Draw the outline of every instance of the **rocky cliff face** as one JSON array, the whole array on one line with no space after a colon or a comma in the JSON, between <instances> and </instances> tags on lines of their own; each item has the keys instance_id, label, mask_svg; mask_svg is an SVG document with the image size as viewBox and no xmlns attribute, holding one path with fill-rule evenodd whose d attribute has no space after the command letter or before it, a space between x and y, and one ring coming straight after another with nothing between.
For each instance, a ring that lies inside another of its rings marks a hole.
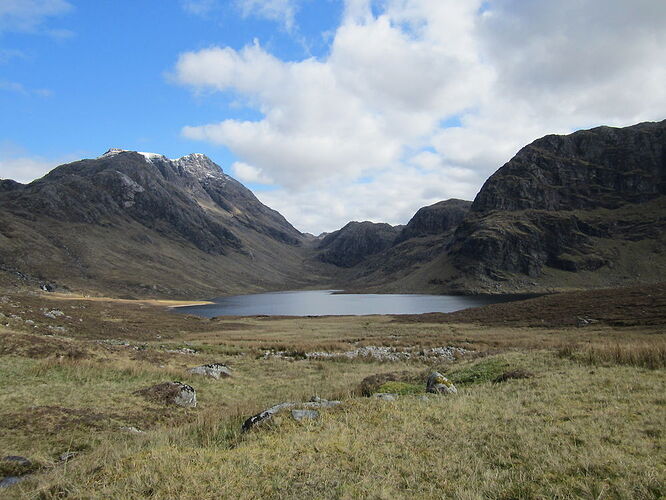
<instances>
[{"instance_id":1,"label":"rocky cliff face","mask_svg":"<svg viewBox=\"0 0 666 500\"><path fill-rule=\"evenodd\" d=\"M320 261L342 267L353 267L371 255L377 254L391 247L396 238L400 232L401 228L381 223L366 222L351 222L339 230L326 235L317 246L321 251L318 257Z\"/></svg>"},{"instance_id":2,"label":"rocky cliff face","mask_svg":"<svg viewBox=\"0 0 666 500\"><path fill-rule=\"evenodd\" d=\"M411 238L442 234L455 229L461 223L471 206L472 202L456 199L450 199L419 209L416 213L404 228L396 239L396 244Z\"/></svg>"},{"instance_id":3,"label":"rocky cliff face","mask_svg":"<svg viewBox=\"0 0 666 500\"><path fill-rule=\"evenodd\" d=\"M636 242L649 239L661 248L662 235L666 227L666 216L662 202L666 193L666 121L656 123L645 123L621 129L601 127L564 136L546 136L525 147L486 182L474 201L469 213L456 232L450 251L453 261L465 274L483 278L506 279L507 274L516 273L538 279L547 268L565 271L594 271L603 267L611 275L620 259L621 249L617 247L619 241Z\"/></svg>"},{"instance_id":4,"label":"rocky cliff face","mask_svg":"<svg viewBox=\"0 0 666 500\"><path fill-rule=\"evenodd\" d=\"M666 193L666 120L658 123L644 123L625 128L600 127L581 131L566 136L548 135L525 147L513 158L488 179L475 199L472 208L472 213L481 213L496 210L518 210L533 209L553 211L562 210L604 208L616 208L627 203L641 203Z\"/></svg>"}]
</instances>

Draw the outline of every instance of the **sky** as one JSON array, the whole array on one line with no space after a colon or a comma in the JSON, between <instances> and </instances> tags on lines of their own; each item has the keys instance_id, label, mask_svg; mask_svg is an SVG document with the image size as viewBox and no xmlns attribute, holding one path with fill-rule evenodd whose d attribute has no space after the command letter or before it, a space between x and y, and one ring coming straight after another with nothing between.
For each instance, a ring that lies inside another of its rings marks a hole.
<instances>
[{"instance_id":1,"label":"sky","mask_svg":"<svg viewBox=\"0 0 666 500\"><path fill-rule=\"evenodd\" d=\"M511 0L0 0L0 177L30 182L62 163L99 156L111 147L159 153L175 158L194 152L204 153L302 231L314 233L335 230L351 220L404 224L421 207L448 198L473 199L485 180L523 146L548 133L562 134L600 125L621 126L666 119L666 0L561 0L550 2Z\"/></svg>"}]
</instances>

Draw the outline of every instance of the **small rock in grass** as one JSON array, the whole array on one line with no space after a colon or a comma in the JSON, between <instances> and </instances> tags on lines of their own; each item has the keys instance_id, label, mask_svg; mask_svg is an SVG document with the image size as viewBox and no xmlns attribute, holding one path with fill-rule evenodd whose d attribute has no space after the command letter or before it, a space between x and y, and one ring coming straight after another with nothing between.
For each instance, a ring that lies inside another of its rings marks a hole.
<instances>
[{"instance_id":1,"label":"small rock in grass","mask_svg":"<svg viewBox=\"0 0 666 500\"><path fill-rule=\"evenodd\" d=\"M294 407L298 404L294 402L283 402L274 406L255 415L250 417L244 422L242 427L242 431L245 432L249 430L256 425L269 419L281 410Z\"/></svg>"},{"instance_id":2,"label":"small rock in grass","mask_svg":"<svg viewBox=\"0 0 666 500\"><path fill-rule=\"evenodd\" d=\"M427 380L426 387L426 392L430 393L443 394L456 394L457 390L454 384L448 379L438 372L434 372L429 375Z\"/></svg>"},{"instance_id":3,"label":"small rock in grass","mask_svg":"<svg viewBox=\"0 0 666 500\"><path fill-rule=\"evenodd\" d=\"M194 388L186 384L179 382L167 382L136 391L135 394L143 396L147 399L166 404L173 404L185 407L196 407L197 403L196 392Z\"/></svg>"},{"instance_id":4,"label":"small rock in grass","mask_svg":"<svg viewBox=\"0 0 666 500\"><path fill-rule=\"evenodd\" d=\"M330 401L316 396L311 398L310 402L303 403L302 406L308 408L329 408L337 406L343 403L340 401Z\"/></svg>"},{"instance_id":5,"label":"small rock in grass","mask_svg":"<svg viewBox=\"0 0 666 500\"><path fill-rule=\"evenodd\" d=\"M214 363L210 364L207 364L188 369L189 373L211 377L215 379L230 377L232 376L231 371L228 366L220 363Z\"/></svg>"},{"instance_id":6,"label":"small rock in grass","mask_svg":"<svg viewBox=\"0 0 666 500\"><path fill-rule=\"evenodd\" d=\"M376 393L372 395L373 398L388 401L395 401L397 398L397 394L387 393Z\"/></svg>"},{"instance_id":7,"label":"small rock in grass","mask_svg":"<svg viewBox=\"0 0 666 500\"><path fill-rule=\"evenodd\" d=\"M74 458L77 454L77 452L63 452L59 457L60 461L63 462L67 462Z\"/></svg>"},{"instance_id":8,"label":"small rock in grass","mask_svg":"<svg viewBox=\"0 0 666 500\"><path fill-rule=\"evenodd\" d=\"M28 459L24 457L20 456L15 456L9 455L11 456L6 456L2 458L2 461L8 462L12 462L20 466L26 467L30 467L33 463Z\"/></svg>"},{"instance_id":9,"label":"small rock in grass","mask_svg":"<svg viewBox=\"0 0 666 500\"><path fill-rule=\"evenodd\" d=\"M140 430L135 427L131 426L122 426L124 427L120 427L120 430L135 434L141 434L145 433L144 431Z\"/></svg>"},{"instance_id":10,"label":"small rock in grass","mask_svg":"<svg viewBox=\"0 0 666 500\"><path fill-rule=\"evenodd\" d=\"M10 477L6 477L0 481L0 488L6 488L14 485L28 478L30 476L8 476Z\"/></svg>"},{"instance_id":11,"label":"small rock in grass","mask_svg":"<svg viewBox=\"0 0 666 500\"><path fill-rule=\"evenodd\" d=\"M319 412L315 410L308 410L292 409L291 412L292 418L297 421L310 420L314 420L319 418Z\"/></svg>"}]
</instances>

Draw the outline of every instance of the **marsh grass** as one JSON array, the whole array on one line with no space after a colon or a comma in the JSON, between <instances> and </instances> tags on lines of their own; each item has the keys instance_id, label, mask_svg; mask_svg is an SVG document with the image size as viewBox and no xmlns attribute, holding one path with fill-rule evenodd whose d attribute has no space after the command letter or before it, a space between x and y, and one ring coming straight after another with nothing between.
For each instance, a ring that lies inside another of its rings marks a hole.
<instances>
[{"instance_id":1,"label":"marsh grass","mask_svg":"<svg viewBox=\"0 0 666 500\"><path fill-rule=\"evenodd\" d=\"M626 365L650 369L661 369L666 368L666 342L658 341L650 343L645 342L625 344L613 343L590 345L568 344L560 347L557 352L560 357L572 359L592 365L614 364L621 365Z\"/></svg>"},{"instance_id":2,"label":"marsh grass","mask_svg":"<svg viewBox=\"0 0 666 500\"><path fill-rule=\"evenodd\" d=\"M666 407L662 335L660 328L625 328L594 325L583 329L490 327L474 324L397 323L386 317L358 318L237 318L209 321L179 317L173 321L156 308L130 308L128 313L112 303L74 303L69 336L45 336L36 331L0 328L0 443L3 454L28 456L39 469L33 479L12 488L10 498L415 498L663 498L666 463L658 458L666 447L663 418ZM452 362L383 362L362 358L347 362L336 359L260 359L265 350L342 352L366 345L423 348L452 345L476 351ZM307 401L313 396L343 400L343 406L322 411L319 421L296 423L285 414L252 432L240 433L241 423L249 416L283 401ZM199 404L194 410L158 405L134 394L139 389L170 380L179 380L196 387ZM428 373L435 368L456 383L460 391L456 397L431 396L420 400ZM230 366L234 377L218 380L187 374L188 367L219 361ZM379 401L363 397L379 390L401 394L397 401ZM533 372L534 378L506 378L502 384L492 383L505 373ZM65 451L79 451L77 457L63 465L57 458ZM197 354L168 353L181 347L195 348ZM126 425L146 431L137 435L119 430ZM45 321L34 302L28 304L38 321ZM130 346L110 344L107 339L129 340ZM124 321L101 321L98 316Z\"/></svg>"},{"instance_id":3,"label":"marsh grass","mask_svg":"<svg viewBox=\"0 0 666 500\"><path fill-rule=\"evenodd\" d=\"M601 366L592 377L581 364L540 352L500 356L508 366L525 366L541 374L537 379L509 380L500 385L476 379L455 397L430 396L427 401L406 395L391 403L365 398L352 398L336 409L322 412L321 420L300 424L283 417L253 432L240 434L241 413L220 419L212 410L198 416L195 421L175 429L157 429L130 443L106 444L71 466L67 473L57 470L19 488L26 496L86 498L304 498L600 498L655 499L665 496L666 464L655 457L666 444L666 438L659 430L665 402L655 403L655 396L666 390L666 380L654 371L636 371L632 366Z\"/></svg>"}]
</instances>

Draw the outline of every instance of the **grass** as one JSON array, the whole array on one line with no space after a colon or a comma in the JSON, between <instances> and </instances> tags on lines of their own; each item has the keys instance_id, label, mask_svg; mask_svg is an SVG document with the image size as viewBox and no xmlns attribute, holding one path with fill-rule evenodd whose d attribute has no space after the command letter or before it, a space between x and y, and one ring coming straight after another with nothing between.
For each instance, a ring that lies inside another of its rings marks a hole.
<instances>
[{"instance_id":1,"label":"grass","mask_svg":"<svg viewBox=\"0 0 666 500\"><path fill-rule=\"evenodd\" d=\"M558 352L560 356L580 361L592 365L612 364L633 366L651 369L661 369L666 368L666 344L662 341L649 343L645 342L641 343L623 344L617 343L613 344L580 346L575 344L563 345Z\"/></svg>"},{"instance_id":2,"label":"grass","mask_svg":"<svg viewBox=\"0 0 666 500\"><path fill-rule=\"evenodd\" d=\"M47 336L40 332L58 321L41 317L39 302L16 296L0 306L40 319L38 329L13 319L9 327L0 327L0 445L3 455L24 455L33 461L34 477L1 493L13 498L303 498L621 498L656 499L666 496L666 436L662 424L666 408L662 326L632 327L597 324L585 328L507 327L474 324L402 323L388 317L342 318L232 318L211 321L167 316L155 306L90 302L83 309L68 309L68 334ZM476 351L453 361L380 362L361 358L346 363L335 359L261 358L265 350L304 352L349 350L364 345L422 348L453 345ZM282 401L307 401L313 396L343 400L342 406L321 410L319 420L294 422L287 411L252 432L240 433L241 423L249 416ZM133 394L139 389L170 380L179 380L196 387L199 405L192 409L163 406ZM442 372L459 387L457 396L424 395L426 377L433 369ZM215 380L188 374L187 367L218 361L231 366L233 378ZM364 397L378 391L400 394L394 402ZM58 457L69 450L79 454L64 465ZM50 303L49 308L80 307L78 302ZM130 425L146 432L137 435L120 429ZM14 465L1 464L0 475L12 473ZM184 347L194 349L197 355L169 351ZM514 378L510 374L529 374L531 378ZM96 316L120 321L96 321Z\"/></svg>"}]
</instances>

